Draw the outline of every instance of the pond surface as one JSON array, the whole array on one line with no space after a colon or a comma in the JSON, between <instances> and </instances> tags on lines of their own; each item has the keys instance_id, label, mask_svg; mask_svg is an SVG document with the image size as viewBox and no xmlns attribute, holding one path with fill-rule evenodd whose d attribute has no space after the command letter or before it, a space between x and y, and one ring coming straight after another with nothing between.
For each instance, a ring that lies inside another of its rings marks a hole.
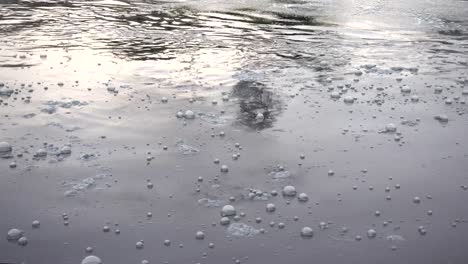
<instances>
[{"instance_id":1,"label":"pond surface","mask_svg":"<svg viewBox=\"0 0 468 264\"><path fill-rule=\"evenodd\" d=\"M105 263L267 263L272 264L403 263L439 263L464 264L468 262L468 114L468 1L442 0L289 0L116 1L39 1L2 0L0 4L0 228L0 263L82 263L86 256L96 255Z\"/></svg>"}]
</instances>

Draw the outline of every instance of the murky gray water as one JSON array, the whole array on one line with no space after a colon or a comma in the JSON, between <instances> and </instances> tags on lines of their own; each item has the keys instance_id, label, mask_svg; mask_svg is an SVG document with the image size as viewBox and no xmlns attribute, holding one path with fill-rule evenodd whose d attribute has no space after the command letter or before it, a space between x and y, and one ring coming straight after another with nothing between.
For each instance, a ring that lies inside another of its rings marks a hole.
<instances>
[{"instance_id":1,"label":"murky gray water","mask_svg":"<svg viewBox=\"0 0 468 264\"><path fill-rule=\"evenodd\" d=\"M4 0L0 2L0 143L0 187L0 263L80 263L87 255L96 255L105 263L251 263L468 263L468 221L468 149L467 101L468 97L468 2L452 0L370 1L359 0L249 1L232 0L172 1L36 1ZM234 205L237 215L221 219L223 205ZM281 195L286 185L295 186L297 197ZM25 231L17 236L13 228Z\"/></svg>"}]
</instances>

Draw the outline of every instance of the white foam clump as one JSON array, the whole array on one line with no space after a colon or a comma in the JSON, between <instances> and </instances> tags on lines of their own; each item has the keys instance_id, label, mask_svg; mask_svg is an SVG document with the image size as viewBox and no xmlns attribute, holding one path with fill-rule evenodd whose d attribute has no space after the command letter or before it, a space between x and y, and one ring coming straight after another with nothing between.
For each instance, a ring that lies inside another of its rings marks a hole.
<instances>
[{"instance_id":1,"label":"white foam clump","mask_svg":"<svg viewBox=\"0 0 468 264\"><path fill-rule=\"evenodd\" d=\"M63 146L60 150L60 154L65 155L71 154L71 147L67 145Z\"/></svg>"},{"instance_id":2,"label":"white foam clump","mask_svg":"<svg viewBox=\"0 0 468 264\"><path fill-rule=\"evenodd\" d=\"M236 210L234 206L230 205L227 205L223 206L223 207L221 211L221 216L225 217L228 216L232 216L236 215Z\"/></svg>"},{"instance_id":3,"label":"white foam clump","mask_svg":"<svg viewBox=\"0 0 468 264\"><path fill-rule=\"evenodd\" d=\"M222 200L214 200L206 198L202 198L198 200L198 204L202 205L208 208L213 208L222 207L220 206L224 203L223 202Z\"/></svg>"},{"instance_id":4,"label":"white foam clump","mask_svg":"<svg viewBox=\"0 0 468 264\"><path fill-rule=\"evenodd\" d=\"M284 187L282 192L284 196L289 196L291 197L296 195L296 190L294 186L286 186Z\"/></svg>"},{"instance_id":5,"label":"white foam clump","mask_svg":"<svg viewBox=\"0 0 468 264\"><path fill-rule=\"evenodd\" d=\"M24 232L25 231L15 228L11 229L10 229L7 234L7 240L17 240L23 236Z\"/></svg>"},{"instance_id":6,"label":"white foam clump","mask_svg":"<svg viewBox=\"0 0 468 264\"><path fill-rule=\"evenodd\" d=\"M386 240L393 241L405 241L404 237L403 237L399 235L388 235L386 238Z\"/></svg>"},{"instance_id":7,"label":"white foam clump","mask_svg":"<svg viewBox=\"0 0 468 264\"><path fill-rule=\"evenodd\" d=\"M350 104L354 103L355 100L354 97L350 96L346 96L343 100L345 103Z\"/></svg>"},{"instance_id":8,"label":"white foam clump","mask_svg":"<svg viewBox=\"0 0 468 264\"><path fill-rule=\"evenodd\" d=\"M12 150L12 146L7 142L0 142L0 153L4 153L11 152Z\"/></svg>"},{"instance_id":9,"label":"white foam clump","mask_svg":"<svg viewBox=\"0 0 468 264\"><path fill-rule=\"evenodd\" d=\"M206 237L205 236L204 232L200 231L197 231L195 236L197 240L202 240Z\"/></svg>"},{"instance_id":10,"label":"white foam clump","mask_svg":"<svg viewBox=\"0 0 468 264\"><path fill-rule=\"evenodd\" d=\"M0 95L4 95L9 96L15 91L12 89L7 87L4 87L0 88Z\"/></svg>"},{"instance_id":11,"label":"white foam clump","mask_svg":"<svg viewBox=\"0 0 468 264\"><path fill-rule=\"evenodd\" d=\"M25 237L23 236L19 238L18 241L18 245L22 246L26 246L28 243L28 239Z\"/></svg>"},{"instance_id":12,"label":"white foam clump","mask_svg":"<svg viewBox=\"0 0 468 264\"><path fill-rule=\"evenodd\" d=\"M221 172L226 173L230 170L229 169L227 165L222 165L220 169Z\"/></svg>"},{"instance_id":13,"label":"white foam clump","mask_svg":"<svg viewBox=\"0 0 468 264\"><path fill-rule=\"evenodd\" d=\"M194 154L199 153L200 151L199 149L193 146L191 146L187 144L185 144L183 139L178 139L176 143L176 145L181 152L185 155Z\"/></svg>"},{"instance_id":14,"label":"white foam clump","mask_svg":"<svg viewBox=\"0 0 468 264\"><path fill-rule=\"evenodd\" d=\"M397 131L397 128L395 124L391 123L390 123L386 125L385 128L385 132L389 133L393 133Z\"/></svg>"},{"instance_id":15,"label":"white foam clump","mask_svg":"<svg viewBox=\"0 0 468 264\"><path fill-rule=\"evenodd\" d=\"M273 212L277 209L276 208L275 204L271 203L269 203L268 205L267 203L266 210L268 212Z\"/></svg>"},{"instance_id":16,"label":"white foam clump","mask_svg":"<svg viewBox=\"0 0 468 264\"><path fill-rule=\"evenodd\" d=\"M194 119L195 117L195 113L193 111L189 110L187 110L186 112L185 110L184 117L187 119Z\"/></svg>"},{"instance_id":17,"label":"white foam clump","mask_svg":"<svg viewBox=\"0 0 468 264\"><path fill-rule=\"evenodd\" d=\"M257 113L256 118L257 121L263 121L265 117L264 117L263 113L259 113L261 112Z\"/></svg>"},{"instance_id":18,"label":"white foam clump","mask_svg":"<svg viewBox=\"0 0 468 264\"><path fill-rule=\"evenodd\" d=\"M442 123L445 123L449 121L448 116L444 114L440 114L438 115L437 115L433 118L435 119Z\"/></svg>"},{"instance_id":19,"label":"white foam clump","mask_svg":"<svg viewBox=\"0 0 468 264\"><path fill-rule=\"evenodd\" d=\"M99 174L93 177L89 177L77 182L76 181L68 182L67 182L62 185L67 186L71 186L69 187L71 188L64 192L64 195L68 197L72 197L86 190L91 189L97 186L97 184L96 180L102 179L108 176L106 175L108 174Z\"/></svg>"},{"instance_id":20,"label":"white foam clump","mask_svg":"<svg viewBox=\"0 0 468 264\"><path fill-rule=\"evenodd\" d=\"M305 193L300 193L298 196L298 200L301 202L307 202L309 199L308 195Z\"/></svg>"},{"instance_id":21,"label":"white foam clump","mask_svg":"<svg viewBox=\"0 0 468 264\"><path fill-rule=\"evenodd\" d=\"M342 96L341 95L338 91L335 91L331 93L330 96L332 99L338 99Z\"/></svg>"},{"instance_id":22,"label":"white foam clump","mask_svg":"<svg viewBox=\"0 0 468 264\"><path fill-rule=\"evenodd\" d=\"M226 124L229 120L233 119L233 117L228 115L222 114L220 114L209 112L205 113L199 113L200 119L213 125L219 125Z\"/></svg>"},{"instance_id":23,"label":"white foam clump","mask_svg":"<svg viewBox=\"0 0 468 264\"><path fill-rule=\"evenodd\" d=\"M248 192L247 197L251 200L255 200L266 201L270 199L271 195L268 193L261 190L255 189L248 189Z\"/></svg>"},{"instance_id":24,"label":"white foam clump","mask_svg":"<svg viewBox=\"0 0 468 264\"><path fill-rule=\"evenodd\" d=\"M44 149L38 149L35 154L36 157L43 157L47 156L47 151Z\"/></svg>"},{"instance_id":25,"label":"white foam clump","mask_svg":"<svg viewBox=\"0 0 468 264\"><path fill-rule=\"evenodd\" d=\"M88 105L88 103L86 102L82 102L77 100L73 100L71 101L66 102L64 101L47 101L41 109L41 111L46 113L51 114L55 113L57 111L57 107L68 109L75 106L81 106Z\"/></svg>"},{"instance_id":26,"label":"white foam clump","mask_svg":"<svg viewBox=\"0 0 468 264\"><path fill-rule=\"evenodd\" d=\"M81 264L102 264L102 260L99 257L91 255L86 257L82 260Z\"/></svg>"},{"instance_id":27,"label":"white foam clump","mask_svg":"<svg viewBox=\"0 0 468 264\"><path fill-rule=\"evenodd\" d=\"M250 237L256 235L260 233L260 230L258 230L253 227L243 223L233 223L231 224L230 224L226 231L228 235L228 236L245 237Z\"/></svg>"},{"instance_id":28,"label":"white foam clump","mask_svg":"<svg viewBox=\"0 0 468 264\"><path fill-rule=\"evenodd\" d=\"M38 220L34 220L32 223L32 227L35 228L39 228L40 226L40 222Z\"/></svg>"},{"instance_id":29,"label":"white foam clump","mask_svg":"<svg viewBox=\"0 0 468 264\"><path fill-rule=\"evenodd\" d=\"M309 238L313 237L313 229L309 227L303 227L301 231L301 236L304 237Z\"/></svg>"},{"instance_id":30,"label":"white foam clump","mask_svg":"<svg viewBox=\"0 0 468 264\"><path fill-rule=\"evenodd\" d=\"M273 178L277 180L279 180L289 178L291 177L291 173L287 170L276 170L269 173L269 175Z\"/></svg>"},{"instance_id":31,"label":"white foam clump","mask_svg":"<svg viewBox=\"0 0 468 264\"><path fill-rule=\"evenodd\" d=\"M87 189L93 188L96 184L96 182L94 178L93 177L89 177L84 179L79 182L72 184L71 189L70 189L64 192L65 196L69 197L77 195L78 193L83 191Z\"/></svg>"},{"instance_id":32,"label":"white foam clump","mask_svg":"<svg viewBox=\"0 0 468 264\"><path fill-rule=\"evenodd\" d=\"M411 92L411 88L407 86L405 86L401 88L401 92L404 93L410 93Z\"/></svg>"},{"instance_id":33,"label":"white foam clump","mask_svg":"<svg viewBox=\"0 0 468 264\"><path fill-rule=\"evenodd\" d=\"M367 232L367 233L368 238L372 238L371 239L376 237L377 233L374 229L369 229Z\"/></svg>"},{"instance_id":34,"label":"white foam clump","mask_svg":"<svg viewBox=\"0 0 468 264\"><path fill-rule=\"evenodd\" d=\"M220 220L220 224L225 226L226 225L230 224L230 219L227 217L222 217Z\"/></svg>"}]
</instances>

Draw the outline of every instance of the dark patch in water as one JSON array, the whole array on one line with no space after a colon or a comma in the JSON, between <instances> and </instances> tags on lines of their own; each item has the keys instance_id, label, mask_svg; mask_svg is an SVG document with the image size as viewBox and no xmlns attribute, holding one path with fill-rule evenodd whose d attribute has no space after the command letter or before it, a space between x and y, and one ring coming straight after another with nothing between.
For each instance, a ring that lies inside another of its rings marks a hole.
<instances>
[{"instance_id":1,"label":"dark patch in water","mask_svg":"<svg viewBox=\"0 0 468 264\"><path fill-rule=\"evenodd\" d=\"M275 116L277 116L281 110L281 103L279 99L275 98L275 95L263 84L259 82L249 81L239 81L233 88L232 95L239 98L240 114L237 121L241 124L254 129L263 129L272 127L276 120ZM264 116L264 120L260 121L256 119L257 113L262 113Z\"/></svg>"}]
</instances>

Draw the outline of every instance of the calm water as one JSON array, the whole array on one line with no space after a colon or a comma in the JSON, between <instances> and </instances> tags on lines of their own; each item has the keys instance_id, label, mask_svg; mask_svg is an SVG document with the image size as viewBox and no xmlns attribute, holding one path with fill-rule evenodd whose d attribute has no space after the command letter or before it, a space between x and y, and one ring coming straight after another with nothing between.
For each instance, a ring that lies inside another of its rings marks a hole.
<instances>
[{"instance_id":1,"label":"calm water","mask_svg":"<svg viewBox=\"0 0 468 264\"><path fill-rule=\"evenodd\" d=\"M468 2L455 0L367 1L362 0L156 1L26 1L0 0L0 143L0 178L0 252L0 263L79 263L88 255L98 255L104 263L227 263L448 263L468 263L468 174L468 106ZM221 226L221 207L230 203L236 208L238 217L230 217L231 225ZM280 194L287 184L308 195L307 203ZM22 229L28 242L25 247L6 237L11 228ZM314 230L313 238L301 238L301 229L307 226ZM276 205L276 212L265 212L268 202ZM369 229L376 230L376 238L368 238ZM197 231L204 231L205 239L196 239ZM144 240L144 249L136 249L136 242ZM251 226L235 231L236 223ZM40 221L40 228L31 227L34 220ZM221 165L228 165L228 172L221 172Z\"/></svg>"}]
</instances>

